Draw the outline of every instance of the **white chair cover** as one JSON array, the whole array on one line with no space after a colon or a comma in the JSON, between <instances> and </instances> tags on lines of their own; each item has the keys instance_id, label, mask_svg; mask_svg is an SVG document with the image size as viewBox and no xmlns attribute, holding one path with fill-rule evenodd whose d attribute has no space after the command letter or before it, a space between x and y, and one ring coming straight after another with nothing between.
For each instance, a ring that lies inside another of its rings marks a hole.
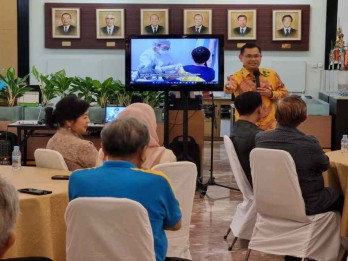
<instances>
[{"instance_id":1,"label":"white chair cover","mask_svg":"<svg viewBox=\"0 0 348 261\"><path fill-rule=\"evenodd\" d=\"M287 151L257 148L252 150L250 157L251 168L254 190L254 198L257 211L257 219L251 240L248 248L264 252L279 255L289 255L304 258L310 258L320 261L332 261L337 260L340 248L339 223L340 215L335 212L328 212L316 215L306 216L305 211L305 207L298 180L295 164L290 154Z\"/></svg>"},{"instance_id":2,"label":"white chair cover","mask_svg":"<svg viewBox=\"0 0 348 261\"><path fill-rule=\"evenodd\" d=\"M178 199L181 209L183 218L182 219L182 226L180 230L176 231L165 231L168 240L168 244L167 257L175 257L188 259L192 259L189 249L190 242L189 241L189 229L191 220L191 216L196 185L197 171L195 163L182 161L180 162L165 163L154 166L153 169L160 171L167 175L172 182L176 197Z\"/></svg>"},{"instance_id":3,"label":"white chair cover","mask_svg":"<svg viewBox=\"0 0 348 261\"><path fill-rule=\"evenodd\" d=\"M69 170L67 165L63 157L58 151L47 149L41 149L41 148L35 150L34 154L36 165L37 167L55 169L65 170Z\"/></svg>"},{"instance_id":4,"label":"white chair cover","mask_svg":"<svg viewBox=\"0 0 348 261\"><path fill-rule=\"evenodd\" d=\"M67 261L132 261L136 260L155 261L154 242L150 223L147 211L140 203L129 199L121 198L89 198L78 198L70 202L65 213L65 219L67 226L66 245Z\"/></svg>"},{"instance_id":5,"label":"white chair cover","mask_svg":"<svg viewBox=\"0 0 348 261\"><path fill-rule=\"evenodd\" d=\"M230 138L226 135L224 135L224 143L230 164L232 172L234 176L239 189L242 193L243 197L243 202L237 205L236 211L232 221L230 225L231 230L234 236L240 238L250 240L254 227L256 220L256 215L257 215L254 203L254 198L252 188L247 179L243 169L238 158L235 148Z\"/></svg>"}]
</instances>

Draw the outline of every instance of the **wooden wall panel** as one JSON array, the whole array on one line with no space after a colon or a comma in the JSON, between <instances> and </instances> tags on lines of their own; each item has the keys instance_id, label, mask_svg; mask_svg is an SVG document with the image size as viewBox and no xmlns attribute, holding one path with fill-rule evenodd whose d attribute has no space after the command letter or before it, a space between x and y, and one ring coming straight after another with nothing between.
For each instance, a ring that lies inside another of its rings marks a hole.
<instances>
[{"instance_id":1,"label":"wooden wall panel","mask_svg":"<svg viewBox=\"0 0 348 261\"><path fill-rule=\"evenodd\" d=\"M17 1L0 0L0 40L0 69L5 71L8 67L13 66L17 69L17 57L18 59L17 52Z\"/></svg>"},{"instance_id":2,"label":"wooden wall panel","mask_svg":"<svg viewBox=\"0 0 348 261\"><path fill-rule=\"evenodd\" d=\"M96 39L96 15L95 10L98 8L121 8L125 9L125 36L136 34L140 34L140 9L158 9L169 8L169 34L183 34L183 9L212 9L213 16L212 19L212 33L225 35L225 50L237 50L237 44L243 43L247 41L227 40L227 19L228 10L237 9L257 9L257 40L247 40L260 45L263 50L270 51L308 51L309 46L310 5L211 5L177 5L161 4L157 5L153 4L75 4L45 3L45 48L92 49L109 48L124 49L124 39ZM294 10L297 9L302 9L302 39L299 41L272 41L272 10ZM52 38L52 32L51 9L55 7L80 7L81 31L81 39L72 39ZM64 41L70 41L72 46L66 47L61 46ZM115 42L115 46L111 47L106 46L106 42ZM282 44L290 44L290 48L283 49Z\"/></svg>"}]
</instances>

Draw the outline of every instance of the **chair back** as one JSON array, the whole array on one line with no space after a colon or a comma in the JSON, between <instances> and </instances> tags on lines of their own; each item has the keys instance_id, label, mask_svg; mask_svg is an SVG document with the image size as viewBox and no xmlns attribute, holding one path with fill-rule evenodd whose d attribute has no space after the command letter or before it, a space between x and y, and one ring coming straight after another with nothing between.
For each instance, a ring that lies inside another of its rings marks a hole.
<instances>
[{"instance_id":1,"label":"chair back","mask_svg":"<svg viewBox=\"0 0 348 261\"><path fill-rule=\"evenodd\" d=\"M194 163L186 161L179 162L176 162L159 164L153 167L152 169L160 171L168 176L172 183L175 194L181 208L182 214L182 226L180 230L176 231L165 231L168 241L167 257L175 257L188 259L192 260L189 248L189 230L191 221L191 217L197 177L197 168Z\"/></svg>"},{"instance_id":2,"label":"chair back","mask_svg":"<svg viewBox=\"0 0 348 261\"><path fill-rule=\"evenodd\" d=\"M62 155L57 151L48 149L44 149L40 148L35 150L34 154L36 165L37 167L54 169L65 170L69 170L67 165Z\"/></svg>"},{"instance_id":3,"label":"chair back","mask_svg":"<svg viewBox=\"0 0 348 261\"><path fill-rule=\"evenodd\" d=\"M300 222L309 222L305 212L305 206L298 180L298 178L295 164L290 154L283 150L256 148L250 152L250 160L253 183L254 198L256 206L257 212L262 215L293 220Z\"/></svg>"},{"instance_id":4,"label":"chair back","mask_svg":"<svg viewBox=\"0 0 348 261\"><path fill-rule=\"evenodd\" d=\"M224 135L224 144L228 157L232 172L236 181L237 185L239 189L242 193L244 199L252 200L253 198L253 191L251 186L247 178L241 165L234 146L233 143L230 138L226 135Z\"/></svg>"},{"instance_id":5,"label":"chair back","mask_svg":"<svg viewBox=\"0 0 348 261\"><path fill-rule=\"evenodd\" d=\"M68 206L65 215L65 219L67 226L66 245L67 261L107 261L111 260L118 261L132 261L136 260L155 261L154 244L152 230L147 211L140 203L129 199L121 198L110 198L106 197L94 198L87 198L78 198L71 201Z\"/></svg>"},{"instance_id":6,"label":"chair back","mask_svg":"<svg viewBox=\"0 0 348 261\"><path fill-rule=\"evenodd\" d=\"M226 135L224 135L224 143L233 175L239 188L242 193L243 197L243 202L238 204L231 223L230 228L234 236L240 238L250 240L255 224L257 215L255 206L254 201L254 197L252 189L241 165L234 146L230 138Z\"/></svg>"}]
</instances>

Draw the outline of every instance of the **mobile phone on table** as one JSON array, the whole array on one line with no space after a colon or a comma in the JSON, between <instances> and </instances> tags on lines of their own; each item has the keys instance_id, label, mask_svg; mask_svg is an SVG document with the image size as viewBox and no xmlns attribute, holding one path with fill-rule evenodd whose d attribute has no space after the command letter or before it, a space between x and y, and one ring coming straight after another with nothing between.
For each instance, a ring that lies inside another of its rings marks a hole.
<instances>
[{"instance_id":1,"label":"mobile phone on table","mask_svg":"<svg viewBox=\"0 0 348 261\"><path fill-rule=\"evenodd\" d=\"M24 188L22 189L18 189L19 192L28 194L39 195L45 195L50 194L53 192L51 191L46 190L31 188Z\"/></svg>"},{"instance_id":2,"label":"mobile phone on table","mask_svg":"<svg viewBox=\"0 0 348 261\"><path fill-rule=\"evenodd\" d=\"M69 180L69 175L55 175L51 177L51 179L56 180Z\"/></svg>"}]
</instances>

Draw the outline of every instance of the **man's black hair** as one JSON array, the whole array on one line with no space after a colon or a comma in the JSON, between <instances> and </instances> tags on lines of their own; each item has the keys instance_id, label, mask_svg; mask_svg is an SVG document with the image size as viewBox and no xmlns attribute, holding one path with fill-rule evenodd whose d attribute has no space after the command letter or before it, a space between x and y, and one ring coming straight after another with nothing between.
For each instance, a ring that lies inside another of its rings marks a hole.
<instances>
[{"instance_id":1,"label":"man's black hair","mask_svg":"<svg viewBox=\"0 0 348 261\"><path fill-rule=\"evenodd\" d=\"M241 94L237 96L234 102L234 105L236 109L241 116L246 115L251 115L256 109L262 105L262 100L261 95L257 92L252 91L248 91L248 92L241 93Z\"/></svg>"},{"instance_id":2,"label":"man's black hair","mask_svg":"<svg viewBox=\"0 0 348 261\"><path fill-rule=\"evenodd\" d=\"M191 53L193 59L196 63L201 64L206 63L209 59L211 54L208 48L201 46L194 48L193 51Z\"/></svg>"},{"instance_id":3,"label":"man's black hair","mask_svg":"<svg viewBox=\"0 0 348 261\"><path fill-rule=\"evenodd\" d=\"M253 43L247 43L241 47L240 51L240 55L244 55L243 54L246 48L247 49L258 48L258 49L261 55L261 47Z\"/></svg>"}]
</instances>

